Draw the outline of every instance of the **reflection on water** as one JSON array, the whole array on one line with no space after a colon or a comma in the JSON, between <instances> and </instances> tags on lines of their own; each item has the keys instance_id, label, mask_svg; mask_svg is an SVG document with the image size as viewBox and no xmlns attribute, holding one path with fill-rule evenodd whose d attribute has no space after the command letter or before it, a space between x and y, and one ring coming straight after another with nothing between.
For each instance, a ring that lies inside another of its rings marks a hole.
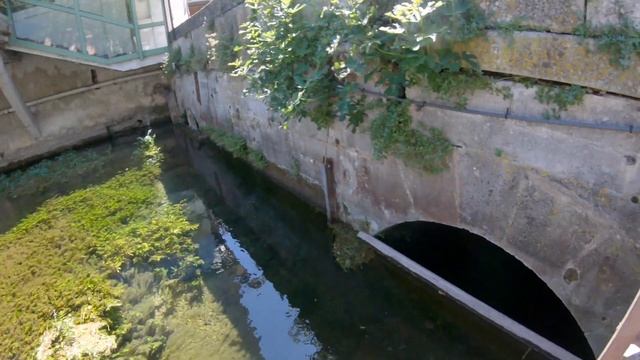
<instances>
[{"instance_id":1,"label":"reflection on water","mask_svg":"<svg viewBox=\"0 0 640 360\"><path fill-rule=\"evenodd\" d=\"M239 263L247 272L240 277L242 284L239 290L241 303L248 310L249 324L254 330L255 335L259 338L261 353L266 359L302 359L309 358L319 350L319 344L312 331L304 321L298 317L300 310L290 305L286 296L278 292L272 283L263 276L263 272L247 252L224 226L220 226L220 234Z\"/></svg>"}]
</instances>

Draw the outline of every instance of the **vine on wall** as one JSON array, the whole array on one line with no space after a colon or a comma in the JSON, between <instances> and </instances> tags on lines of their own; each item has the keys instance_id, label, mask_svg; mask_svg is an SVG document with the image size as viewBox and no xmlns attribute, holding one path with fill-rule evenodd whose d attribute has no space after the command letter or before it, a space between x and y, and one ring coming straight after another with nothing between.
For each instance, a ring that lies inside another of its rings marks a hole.
<instances>
[{"instance_id":1,"label":"vine on wall","mask_svg":"<svg viewBox=\"0 0 640 360\"><path fill-rule=\"evenodd\" d=\"M491 88L492 84L482 73L474 56L470 53L453 51L452 44L481 35L486 23L481 11L477 10L471 1L460 0L402 3L385 12L371 0L332 1L322 8L296 1L266 0L247 0L246 5L253 10L250 20L242 26L243 41L240 47L242 55L234 64L234 75L248 78L250 92L264 99L272 109L282 114L286 122L292 119L309 118L320 128L329 127L335 119L346 121L355 132L367 118L368 110L375 108L377 116L372 120L370 132L376 158L393 155L412 165L430 172L438 172L445 169L452 146L442 131L429 129L423 133L413 128L409 105L406 100L405 89L411 86L422 86L463 106L466 102L466 95L474 90ZM371 101L361 91L366 83L383 88L386 99Z\"/></svg>"},{"instance_id":2,"label":"vine on wall","mask_svg":"<svg viewBox=\"0 0 640 360\"><path fill-rule=\"evenodd\" d=\"M594 39L599 51L607 52L610 56L610 63L621 68L626 69L631 66L634 57L640 56L640 30L636 29L628 18L624 18L619 26L610 25L603 28L598 29L586 24L574 29L577 35Z\"/></svg>"},{"instance_id":3,"label":"vine on wall","mask_svg":"<svg viewBox=\"0 0 640 360\"><path fill-rule=\"evenodd\" d=\"M167 79L171 79L178 74L187 74L205 70L209 63L208 54L198 49L192 44L186 54L184 54L179 46L170 48L167 56L161 66L161 69Z\"/></svg>"},{"instance_id":4,"label":"vine on wall","mask_svg":"<svg viewBox=\"0 0 640 360\"><path fill-rule=\"evenodd\" d=\"M485 34L488 24L482 11L475 6L473 0L415 1L394 5L376 0L331 0L324 6L314 1L292 0L246 0L244 4L252 10L249 21L242 25L241 40L212 34L208 36L208 57L205 62L192 48L189 54L173 55L174 69L183 72L196 71L207 64L249 80L248 91L264 99L271 109L280 113L284 120L283 128L292 119L308 118L320 128L329 127L336 119L346 122L353 131L360 130L368 115L373 113L370 130L375 157L396 156L410 165L434 173L447 169L447 159L453 148L443 132L437 129L428 129L424 132L414 129L405 90L413 86L421 87L461 107L466 106L468 95L477 90L489 90L506 98L511 96L509 88L495 86L491 78L483 74L473 54L453 50L453 45ZM550 108L543 115L547 118L557 118L570 107L581 103L587 91L583 86L539 86L535 98ZM600 48L611 52L621 67L640 49L637 30L622 29L601 31L598 36ZM374 86L384 90L384 100L372 100L362 92L365 85ZM595 35L587 30L580 30L586 35Z\"/></svg>"}]
</instances>

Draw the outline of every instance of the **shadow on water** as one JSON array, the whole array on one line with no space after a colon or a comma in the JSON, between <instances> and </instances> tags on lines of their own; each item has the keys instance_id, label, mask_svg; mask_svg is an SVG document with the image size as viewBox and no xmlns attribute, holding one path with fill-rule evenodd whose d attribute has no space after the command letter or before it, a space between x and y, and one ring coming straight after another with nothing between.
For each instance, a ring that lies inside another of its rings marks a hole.
<instances>
[{"instance_id":1,"label":"shadow on water","mask_svg":"<svg viewBox=\"0 0 640 360\"><path fill-rule=\"evenodd\" d=\"M441 224L421 221L402 223L380 232L379 237L386 243L415 261L479 299L546 338L584 359L594 359L594 355L583 332L575 319L559 298L553 292L535 273L513 256L482 237L461 229Z\"/></svg>"},{"instance_id":2,"label":"shadow on water","mask_svg":"<svg viewBox=\"0 0 640 360\"><path fill-rule=\"evenodd\" d=\"M297 359L315 353L314 358L370 359L540 359L544 357L470 313L419 281L378 257L358 271L345 273L336 263L331 252L332 237L323 215L273 183L245 164L208 145L202 146L178 129L176 133L177 145L169 150L163 182L169 193L195 192L219 221L216 237L234 254L235 260L242 267L219 274L209 273L206 280L209 290L226 299L223 303L236 327L250 333L243 341L259 347L261 356L271 359Z\"/></svg>"}]
</instances>

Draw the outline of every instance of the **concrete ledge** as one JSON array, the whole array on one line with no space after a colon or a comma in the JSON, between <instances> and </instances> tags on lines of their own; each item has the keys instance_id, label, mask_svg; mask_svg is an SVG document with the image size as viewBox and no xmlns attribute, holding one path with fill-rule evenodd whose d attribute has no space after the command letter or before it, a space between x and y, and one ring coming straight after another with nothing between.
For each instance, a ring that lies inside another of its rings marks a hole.
<instances>
[{"instance_id":1,"label":"concrete ledge","mask_svg":"<svg viewBox=\"0 0 640 360\"><path fill-rule=\"evenodd\" d=\"M609 54L598 51L593 41L570 35L563 35L534 32L516 32L510 38L495 31L490 31L486 38L479 38L464 44L458 45L457 50L470 52L476 55L483 69L487 71L524 76L584 86L604 91L640 98L640 77L637 72L640 67L640 59L636 58L628 69L622 69L611 65Z\"/></svg>"},{"instance_id":2,"label":"concrete ledge","mask_svg":"<svg viewBox=\"0 0 640 360\"><path fill-rule=\"evenodd\" d=\"M583 23L585 11L585 0L476 0L477 4L485 11L488 17L491 22L502 23L514 22L535 29L556 32L568 33Z\"/></svg>"},{"instance_id":3,"label":"concrete ledge","mask_svg":"<svg viewBox=\"0 0 640 360\"><path fill-rule=\"evenodd\" d=\"M608 95L586 94L582 104L574 106L561 113L561 121L589 124L595 127L612 128L616 127L627 131L631 130L640 132L640 118L637 114L640 109L640 101L620 96ZM485 91L478 91L468 96L468 102L465 109L472 112L493 114L497 117L508 119L528 119L549 122L544 116L545 112L549 110L550 106L540 103L536 98L536 87L528 88L522 84L509 81L499 81L495 85L510 87L513 95L512 99L505 99L500 95ZM425 101L432 104L455 107L453 102L442 99L436 94L420 87L412 87L407 90L407 98L419 102Z\"/></svg>"}]
</instances>

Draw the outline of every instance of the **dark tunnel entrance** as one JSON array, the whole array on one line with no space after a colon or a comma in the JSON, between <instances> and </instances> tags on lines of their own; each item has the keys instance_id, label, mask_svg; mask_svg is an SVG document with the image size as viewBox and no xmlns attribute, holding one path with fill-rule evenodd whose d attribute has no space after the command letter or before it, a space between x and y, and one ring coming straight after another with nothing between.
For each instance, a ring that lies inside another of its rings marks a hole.
<instances>
[{"instance_id":1,"label":"dark tunnel entrance","mask_svg":"<svg viewBox=\"0 0 640 360\"><path fill-rule=\"evenodd\" d=\"M484 238L463 229L431 222L417 221L395 225L379 233L377 237L398 251L482 301L542 336L571 352L583 359L595 359L594 354L576 320L555 293L529 268L513 256Z\"/></svg>"}]
</instances>

